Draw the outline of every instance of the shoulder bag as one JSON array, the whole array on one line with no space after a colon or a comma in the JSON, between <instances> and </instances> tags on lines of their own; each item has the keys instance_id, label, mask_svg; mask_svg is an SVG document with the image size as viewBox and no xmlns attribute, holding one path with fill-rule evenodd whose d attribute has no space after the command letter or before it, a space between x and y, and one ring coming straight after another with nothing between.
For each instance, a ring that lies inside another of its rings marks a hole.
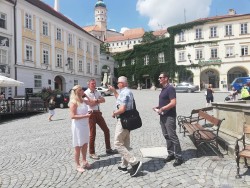
<instances>
[{"instance_id":1,"label":"shoulder bag","mask_svg":"<svg viewBox=\"0 0 250 188\"><path fill-rule=\"evenodd\" d=\"M139 113L136 108L135 101L133 98L133 109L125 111L124 113L120 114L121 123L124 130L125 129L130 130L134 130L141 127L142 125L141 117L140 117Z\"/></svg>"}]
</instances>

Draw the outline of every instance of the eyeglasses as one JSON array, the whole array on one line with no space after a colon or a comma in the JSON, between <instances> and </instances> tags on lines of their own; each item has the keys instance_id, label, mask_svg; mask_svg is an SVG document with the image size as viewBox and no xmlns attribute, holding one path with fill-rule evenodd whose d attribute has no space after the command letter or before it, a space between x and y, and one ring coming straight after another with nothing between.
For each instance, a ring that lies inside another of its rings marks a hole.
<instances>
[{"instance_id":1,"label":"eyeglasses","mask_svg":"<svg viewBox=\"0 0 250 188\"><path fill-rule=\"evenodd\" d=\"M159 79L166 78L164 77L159 77Z\"/></svg>"}]
</instances>

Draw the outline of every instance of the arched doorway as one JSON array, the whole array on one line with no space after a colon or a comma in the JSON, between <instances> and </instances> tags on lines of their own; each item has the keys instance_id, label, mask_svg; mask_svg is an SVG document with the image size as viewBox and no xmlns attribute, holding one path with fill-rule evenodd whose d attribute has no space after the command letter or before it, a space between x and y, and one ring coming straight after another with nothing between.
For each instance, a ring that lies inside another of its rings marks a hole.
<instances>
[{"instance_id":1,"label":"arched doorway","mask_svg":"<svg viewBox=\"0 0 250 188\"><path fill-rule=\"evenodd\" d=\"M64 84L62 83L65 83L64 78L60 76L56 76L54 80L54 86L55 90L56 90L64 91L65 87L64 89Z\"/></svg>"},{"instance_id":2,"label":"arched doorway","mask_svg":"<svg viewBox=\"0 0 250 188\"><path fill-rule=\"evenodd\" d=\"M240 77L248 77L248 72L245 68L241 67L235 67L231 68L228 72L227 77L227 83L230 85L235 78Z\"/></svg>"},{"instance_id":3,"label":"arched doorway","mask_svg":"<svg viewBox=\"0 0 250 188\"><path fill-rule=\"evenodd\" d=\"M219 74L217 70L213 69L206 69L201 72L200 77L201 88L207 88L209 83L213 85L213 88L219 88Z\"/></svg>"}]
</instances>

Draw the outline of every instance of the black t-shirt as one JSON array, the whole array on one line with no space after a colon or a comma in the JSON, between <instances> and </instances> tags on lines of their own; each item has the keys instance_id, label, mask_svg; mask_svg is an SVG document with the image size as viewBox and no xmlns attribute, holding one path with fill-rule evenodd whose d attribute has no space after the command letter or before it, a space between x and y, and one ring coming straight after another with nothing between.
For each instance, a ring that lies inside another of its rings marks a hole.
<instances>
[{"instance_id":1,"label":"black t-shirt","mask_svg":"<svg viewBox=\"0 0 250 188\"><path fill-rule=\"evenodd\" d=\"M159 108L160 108L170 103L171 100L176 98L176 92L174 87L168 84L167 86L163 87L161 92L159 96ZM172 116L175 117L176 115L176 107L174 107L172 108L164 111L164 115L168 116Z\"/></svg>"}]
</instances>

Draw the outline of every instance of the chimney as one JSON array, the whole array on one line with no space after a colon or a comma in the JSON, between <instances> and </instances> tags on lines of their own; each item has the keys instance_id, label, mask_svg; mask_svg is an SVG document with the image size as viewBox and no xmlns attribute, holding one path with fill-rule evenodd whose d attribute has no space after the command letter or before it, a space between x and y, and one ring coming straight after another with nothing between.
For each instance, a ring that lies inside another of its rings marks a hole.
<instances>
[{"instance_id":1,"label":"chimney","mask_svg":"<svg viewBox=\"0 0 250 188\"><path fill-rule=\"evenodd\" d=\"M59 11L59 0L55 0L54 3L54 10Z\"/></svg>"},{"instance_id":2,"label":"chimney","mask_svg":"<svg viewBox=\"0 0 250 188\"><path fill-rule=\"evenodd\" d=\"M236 11L233 9L229 9L228 14L229 15L236 15Z\"/></svg>"}]
</instances>

